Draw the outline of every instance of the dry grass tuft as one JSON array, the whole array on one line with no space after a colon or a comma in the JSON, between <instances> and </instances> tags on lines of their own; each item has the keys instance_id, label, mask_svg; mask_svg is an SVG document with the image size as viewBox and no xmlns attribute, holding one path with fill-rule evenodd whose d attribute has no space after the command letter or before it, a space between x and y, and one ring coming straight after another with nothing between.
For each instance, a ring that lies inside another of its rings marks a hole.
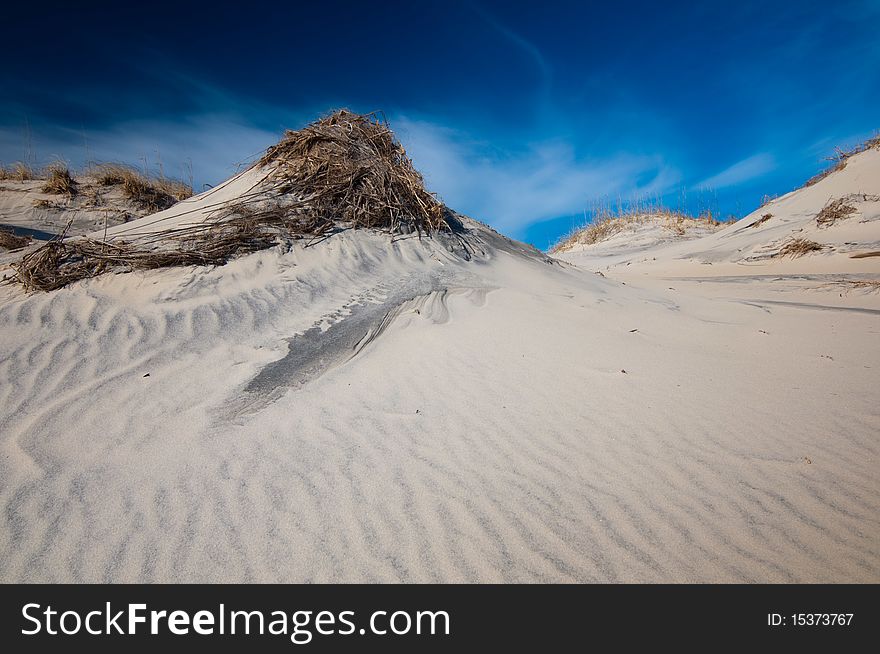
<instances>
[{"instance_id":1,"label":"dry grass tuft","mask_svg":"<svg viewBox=\"0 0 880 654\"><path fill-rule=\"evenodd\" d=\"M823 250L825 246L810 240L802 238L792 238L782 246L776 256L781 257L787 256L791 258L796 258L805 255L809 253Z\"/></svg>"},{"instance_id":2,"label":"dry grass tuft","mask_svg":"<svg viewBox=\"0 0 880 654\"><path fill-rule=\"evenodd\" d=\"M66 208L65 206L48 199L42 198L38 199L34 199L32 203L35 208L43 209L47 209L62 210Z\"/></svg>"},{"instance_id":3,"label":"dry grass tuft","mask_svg":"<svg viewBox=\"0 0 880 654\"><path fill-rule=\"evenodd\" d=\"M107 163L98 165L95 175L96 181L100 186L113 186L123 184L127 177L133 175L141 175L137 171L121 164L111 164Z\"/></svg>"},{"instance_id":4,"label":"dry grass tuft","mask_svg":"<svg viewBox=\"0 0 880 654\"><path fill-rule=\"evenodd\" d=\"M3 229L0 229L0 247L9 250L16 250L27 246L31 241L30 237L16 235L11 231Z\"/></svg>"},{"instance_id":5,"label":"dry grass tuft","mask_svg":"<svg viewBox=\"0 0 880 654\"><path fill-rule=\"evenodd\" d=\"M176 203L193 196L193 188L188 184L178 180L165 178L153 180L153 185L162 193L172 198Z\"/></svg>"},{"instance_id":6,"label":"dry grass tuft","mask_svg":"<svg viewBox=\"0 0 880 654\"><path fill-rule=\"evenodd\" d=\"M758 219L747 226L751 228L756 228L763 224L772 218L772 214L768 213L763 215Z\"/></svg>"},{"instance_id":7,"label":"dry grass tuft","mask_svg":"<svg viewBox=\"0 0 880 654\"><path fill-rule=\"evenodd\" d=\"M833 162L830 167L822 171L805 182L803 187L808 187L814 185L826 177L833 173L844 169L847 163L848 159L855 155L866 151L870 149L880 149L880 133L859 145L849 150L844 150L840 148L836 148L835 155L828 159Z\"/></svg>"},{"instance_id":8,"label":"dry grass tuft","mask_svg":"<svg viewBox=\"0 0 880 654\"><path fill-rule=\"evenodd\" d=\"M607 240L624 229L627 224L633 224L634 221L629 221L623 217L606 217L595 221L565 238L550 248L551 253L564 251L576 244L592 245Z\"/></svg>"},{"instance_id":9,"label":"dry grass tuft","mask_svg":"<svg viewBox=\"0 0 880 654\"><path fill-rule=\"evenodd\" d=\"M154 212L163 210L173 205L175 201L172 197L164 193L145 178L137 175L133 175L126 177L121 186L124 196L137 206L143 209Z\"/></svg>"},{"instance_id":10,"label":"dry grass tuft","mask_svg":"<svg viewBox=\"0 0 880 654\"><path fill-rule=\"evenodd\" d=\"M625 230L641 224L659 223L677 236L683 236L688 230L701 227L713 229L727 224L714 218L711 213L696 217L661 207L653 207L614 212L606 209L596 211L590 223L584 227L577 229L563 238L549 249L550 253L557 253L566 251L577 245L591 245L604 241Z\"/></svg>"},{"instance_id":11,"label":"dry grass tuft","mask_svg":"<svg viewBox=\"0 0 880 654\"><path fill-rule=\"evenodd\" d=\"M78 191L78 185L72 176L66 165L60 163L51 165L46 170L47 178L42 188L43 193L63 195L70 197L77 195Z\"/></svg>"},{"instance_id":12,"label":"dry grass tuft","mask_svg":"<svg viewBox=\"0 0 880 654\"><path fill-rule=\"evenodd\" d=\"M29 165L21 162L17 162L10 167L0 167L0 180L28 181L36 179L37 175L33 168Z\"/></svg>"},{"instance_id":13,"label":"dry grass tuft","mask_svg":"<svg viewBox=\"0 0 880 654\"><path fill-rule=\"evenodd\" d=\"M175 180L163 179L153 179L146 176L134 169L120 164L101 164L95 179L100 186L119 186L126 198L140 208L148 211L155 212L166 209L178 202L193 195L192 189L189 185Z\"/></svg>"},{"instance_id":14,"label":"dry grass tuft","mask_svg":"<svg viewBox=\"0 0 880 654\"><path fill-rule=\"evenodd\" d=\"M804 187L809 187L817 183L833 173L844 169L846 165L846 159L839 159L832 165L809 179L804 183Z\"/></svg>"},{"instance_id":15,"label":"dry grass tuft","mask_svg":"<svg viewBox=\"0 0 880 654\"><path fill-rule=\"evenodd\" d=\"M856 208L847 204L845 198L841 198L832 201L823 208L816 217L817 225L826 227L833 225L836 221L844 219L857 212Z\"/></svg>"}]
</instances>

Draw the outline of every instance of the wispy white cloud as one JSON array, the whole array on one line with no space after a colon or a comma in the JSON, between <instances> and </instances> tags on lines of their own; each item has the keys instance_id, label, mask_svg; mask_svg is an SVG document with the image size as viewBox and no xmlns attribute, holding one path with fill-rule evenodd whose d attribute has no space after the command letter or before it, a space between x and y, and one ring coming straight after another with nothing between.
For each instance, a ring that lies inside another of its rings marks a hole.
<instances>
[{"instance_id":1,"label":"wispy white cloud","mask_svg":"<svg viewBox=\"0 0 880 654\"><path fill-rule=\"evenodd\" d=\"M481 17L483 21L487 24L530 61L538 75L538 85L534 96L535 108L542 114L552 113L551 90L552 86L553 70L548 60L539 48L534 43L508 27L501 22L484 8L474 3L470 8Z\"/></svg>"},{"instance_id":2,"label":"wispy white cloud","mask_svg":"<svg viewBox=\"0 0 880 654\"><path fill-rule=\"evenodd\" d=\"M656 156L615 155L601 159L579 159L572 145L552 141L535 144L519 152L500 151L457 130L428 122L397 115L392 121L397 133L417 167L424 173L428 186L453 208L490 223L495 227L517 237L530 224L570 214L579 214L592 203L601 198L659 195L673 187L680 179L678 171Z\"/></svg>"},{"instance_id":3,"label":"wispy white cloud","mask_svg":"<svg viewBox=\"0 0 880 654\"><path fill-rule=\"evenodd\" d=\"M720 172L700 182L697 186L718 189L733 186L754 179L775 169L777 164L773 156L768 153L758 153L734 164Z\"/></svg>"},{"instance_id":4,"label":"wispy white cloud","mask_svg":"<svg viewBox=\"0 0 880 654\"><path fill-rule=\"evenodd\" d=\"M538 47L528 40L504 25L491 15L484 9L474 4L473 8L489 25L529 57L534 63L540 72L545 83L548 82L551 75L551 68L546 59L541 52Z\"/></svg>"}]
</instances>

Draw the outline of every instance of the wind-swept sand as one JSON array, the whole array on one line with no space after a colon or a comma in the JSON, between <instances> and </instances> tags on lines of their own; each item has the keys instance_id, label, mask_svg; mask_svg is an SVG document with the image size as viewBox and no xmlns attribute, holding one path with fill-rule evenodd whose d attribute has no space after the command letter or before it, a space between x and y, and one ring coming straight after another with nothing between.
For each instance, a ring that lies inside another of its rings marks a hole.
<instances>
[{"instance_id":1,"label":"wind-swept sand","mask_svg":"<svg viewBox=\"0 0 880 654\"><path fill-rule=\"evenodd\" d=\"M582 251L569 256L577 265L550 260L469 220L467 257L451 242L348 230L313 245L257 252L223 266L104 275L55 292L25 295L15 286L0 287L0 575L3 581L420 581L879 582L880 578L880 396L880 299L875 291L843 281L877 274L879 258L849 259L839 252L753 265L739 235L746 221L701 239L667 247L718 255L709 267L694 256L615 264ZM817 212L827 201L822 185L877 158L871 151L810 189L817 197L778 200L780 220L793 220L795 200ZM179 204L158 217L173 220L248 181L238 177L226 187ZM117 229L148 228L154 216ZM782 226L764 242L788 236ZM854 230L860 216L838 226Z\"/></svg>"}]
</instances>

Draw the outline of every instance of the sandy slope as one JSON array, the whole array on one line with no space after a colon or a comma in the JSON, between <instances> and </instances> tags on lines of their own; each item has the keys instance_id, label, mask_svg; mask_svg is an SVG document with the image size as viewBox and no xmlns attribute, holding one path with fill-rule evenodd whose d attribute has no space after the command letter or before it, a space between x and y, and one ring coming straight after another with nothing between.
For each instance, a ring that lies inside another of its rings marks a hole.
<instances>
[{"instance_id":1,"label":"sandy slope","mask_svg":"<svg viewBox=\"0 0 880 654\"><path fill-rule=\"evenodd\" d=\"M597 276L586 257L577 266L551 261L468 221L467 249L455 239L422 240L347 230L317 244L255 253L219 268L177 269L99 277L56 292L26 296L11 286L0 287L0 580L23 581L880 581L880 416L877 391L879 311L878 295L847 287L802 288L796 277L703 282L692 274L675 283L625 264ZM159 217L178 218L213 201L202 195ZM723 232L684 245L696 252L722 248ZM705 272L706 264L672 260L675 265ZM151 216L125 226L149 230Z\"/></svg>"}]
</instances>

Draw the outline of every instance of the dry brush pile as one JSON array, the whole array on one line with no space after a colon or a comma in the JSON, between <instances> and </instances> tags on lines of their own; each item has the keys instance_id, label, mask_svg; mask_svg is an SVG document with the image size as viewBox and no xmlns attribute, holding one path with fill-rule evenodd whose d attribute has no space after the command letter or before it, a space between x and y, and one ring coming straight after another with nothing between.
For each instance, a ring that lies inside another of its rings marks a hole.
<instances>
[{"instance_id":1,"label":"dry brush pile","mask_svg":"<svg viewBox=\"0 0 880 654\"><path fill-rule=\"evenodd\" d=\"M73 282L112 270L149 269L182 265L220 265L233 256L269 247L280 240L321 236L341 227L378 229L394 233L427 233L449 228L447 208L425 189L423 180L385 122L341 110L298 131L290 131L255 164L269 171L257 191L220 208L203 223L158 231L131 243L119 240L108 242L86 238L51 241L14 264L15 279L29 290L54 290ZM127 184L124 171L110 170L103 179L105 184Z\"/></svg>"},{"instance_id":2,"label":"dry brush pile","mask_svg":"<svg viewBox=\"0 0 880 654\"><path fill-rule=\"evenodd\" d=\"M814 252L822 251L825 247L821 244L811 240L799 237L795 237L790 239L782 245L776 256L781 257L785 257L796 258Z\"/></svg>"},{"instance_id":3,"label":"dry brush pile","mask_svg":"<svg viewBox=\"0 0 880 654\"><path fill-rule=\"evenodd\" d=\"M816 220L819 227L823 226L827 227L832 225L836 222L844 219L857 212L856 207L849 205L845 198L839 198L828 203L817 215Z\"/></svg>"},{"instance_id":4,"label":"dry brush pile","mask_svg":"<svg viewBox=\"0 0 880 654\"><path fill-rule=\"evenodd\" d=\"M298 131L288 131L279 143L269 149L258 164L275 166L272 176L278 193L297 198L287 207L295 213L312 215L315 219L347 223L354 227L386 229L395 233L428 232L446 227L446 209L424 186L424 181L386 123L373 118L341 110Z\"/></svg>"},{"instance_id":5,"label":"dry brush pile","mask_svg":"<svg viewBox=\"0 0 880 654\"><path fill-rule=\"evenodd\" d=\"M86 238L67 241L60 239L51 241L27 255L18 263L12 265L16 272L16 280L29 290L51 291L79 280L91 277L113 270L144 270L175 266L198 265L219 265L235 254L248 252L269 247L275 240L254 226L237 223L221 224L207 227L199 237L189 233L169 236L167 247L154 249L135 246L123 242L113 243Z\"/></svg>"},{"instance_id":6,"label":"dry brush pile","mask_svg":"<svg viewBox=\"0 0 880 654\"><path fill-rule=\"evenodd\" d=\"M21 249L29 244L31 240L29 237L16 235L13 231L6 229L0 229L0 248L11 250Z\"/></svg>"}]
</instances>

